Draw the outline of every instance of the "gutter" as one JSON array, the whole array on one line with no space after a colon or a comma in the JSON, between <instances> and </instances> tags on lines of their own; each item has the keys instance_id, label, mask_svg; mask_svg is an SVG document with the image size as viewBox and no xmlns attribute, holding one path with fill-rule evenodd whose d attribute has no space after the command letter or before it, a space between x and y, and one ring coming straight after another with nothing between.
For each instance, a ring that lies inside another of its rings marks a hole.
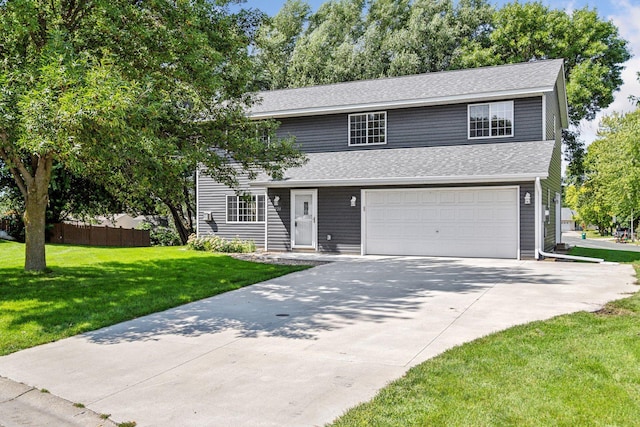
<instances>
[{"instance_id":1,"label":"gutter","mask_svg":"<svg viewBox=\"0 0 640 427\"><path fill-rule=\"evenodd\" d=\"M373 186L396 185L424 185L429 184L433 185L448 184L473 184L496 183L529 182L536 178L540 178L540 174L528 173L530 174L506 175L456 176L407 177L364 178L312 179L305 180L287 179L282 180L264 181L252 181L248 184L252 186L272 188L295 188L318 187L351 186Z\"/></svg>"},{"instance_id":2,"label":"gutter","mask_svg":"<svg viewBox=\"0 0 640 427\"><path fill-rule=\"evenodd\" d=\"M535 255L535 259L539 260L544 257L589 262L600 263L604 263L604 259L578 256L553 253L546 252L542 249L544 240L541 227L542 191L540 177L536 177L535 182L535 248L536 246Z\"/></svg>"}]
</instances>

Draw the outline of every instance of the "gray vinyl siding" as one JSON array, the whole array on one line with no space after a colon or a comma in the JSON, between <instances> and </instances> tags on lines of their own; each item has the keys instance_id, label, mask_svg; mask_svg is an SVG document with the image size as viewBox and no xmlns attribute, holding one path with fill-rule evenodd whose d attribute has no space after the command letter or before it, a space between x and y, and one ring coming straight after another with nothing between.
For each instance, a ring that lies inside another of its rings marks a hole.
<instances>
[{"instance_id":1,"label":"gray vinyl siding","mask_svg":"<svg viewBox=\"0 0 640 427\"><path fill-rule=\"evenodd\" d=\"M430 146L508 142L533 141L543 140L542 131L542 97L531 97L514 100L514 137L494 138L468 139L467 111L468 103L450 105L386 110L387 114L387 143L383 145L361 146L348 146L348 114L338 114L289 118L280 119L280 127L277 132L279 137L295 136L296 141L304 152L328 152L369 149L406 148Z\"/></svg>"},{"instance_id":2,"label":"gray vinyl siding","mask_svg":"<svg viewBox=\"0 0 640 427\"><path fill-rule=\"evenodd\" d=\"M442 188L450 187L455 189L466 185L457 185L445 186L439 185L423 186L416 185L412 186L396 186L338 187L318 188L318 250L322 252L353 253L361 253L361 189ZM269 189L268 196L268 251L291 251L290 224L290 189ZM506 183L494 184L495 186L516 185L520 186L520 258L533 258L535 254L535 239L534 182L523 182L521 183ZM528 191L531 196L531 204L524 205L524 196ZM273 201L276 195L280 197L278 208L273 206ZM350 200L352 196L356 196L357 203L355 207L351 207ZM331 240L326 239L330 233ZM473 187L479 184L468 184ZM490 184L481 186L493 186Z\"/></svg>"},{"instance_id":3,"label":"gray vinyl siding","mask_svg":"<svg viewBox=\"0 0 640 427\"><path fill-rule=\"evenodd\" d=\"M317 219L318 235L318 250L324 252L353 253L360 253L360 189L356 187L332 187L318 189L318 215ZM268 196L268 251L291 251L291 198L289 189L269 189ZM351 207L350 198L355 195L357 199L356 207ZM273 202L276 196L280 198L278 207L273 206ZM326 239L331 234L331 240Z\"/></svg>"},{"instance_id":4,"label":"gray vinyl siding","mask_svg":"<svg viewBox=\"0 0 640 427\"><path fill-rule=\"evenodd\" d=\"M236 192L232 189L215 181L204 172L200 170L198 178L198 207L199 211L197 220L198 232L199 237L214 234L227 239L238 238L242 240L252 240L258 248L264 248L265 226L265 222L247 223L227 223L226 218L226 199L227 195L236 195ZM240 175L239 178L240 190L253 194L266 194L266 189L262 188L249 187L247 176ZM206 212L212 212L213 221L206 221Z\"/></svg>"},{"instance_id":5,"label":"gray vinyl siding","mask_svg":"<svg viewBox=\"0 0 640 427\"><path fill-rule=\"evenodd\" d=\"M520 255L521 259L531 259L535 257L535 184L532 182L520 183ZM530 204L525 204L525 196L528 192L530 196Z\"/></svg>"},{"instance_id":6,"label":"gray vinyl siding","mask_svg":"<svg viewBox=\"0 0 640 427\"><path fill-rule=\"evenodd\" d=\"M559 135L560 131L560 127L559 106L557 94L554 92L550 92L546 94L546 120L545 124L546 136L545 140L555 140L557 135ZM555 119L555 130L554 127L554 117Z\"/></svg>"},{"instance_id":7,"label":"gray vinyl siding","mask_svg":"<svg viewBox=\"0 0 640 427\"><path fill-rule=\"evenodd\" d=\"M324 252L361 253L361 233L360 188L346 187L335 187L331 188L318 188L318 250ZM351 206L351 196L356 196L356 206ZM327 240L327 235L331 235L331 240Z\"/></svg>"},{"instance_id":8,"label":"gray vinyl siding","mask_svg":"<svg viewBox=\"0 0 640 427\"><path fill-rule=\"evenodd\" d=\"M550 221L544 221L543 225L544 233L544 251L553 251L556 243L556 220L560 222L560 218L556 218L555 203L553 200L555 193L561 193L561 140L558 138L555 145L553 155L550 163L549 176L547 179L541 181L542 195L542 204L547 206L550 211ZM544 211L542 216L544 220Z\"/></svg>"},{"instance_id":9,"label":"gray vinyl siding","mask_svg":"<svg viewBox=\"0 0 640 427\"><path fill-rule=\"evenodd\" d=\"M291 251L290 220L291 216L290 193L290 189L268 189L267 213L268 225L267 230L268 236L267 249L270 251ZM274 206L274 200L277 195L280 199L277 206Z\"/></svg>"}]
</instances>

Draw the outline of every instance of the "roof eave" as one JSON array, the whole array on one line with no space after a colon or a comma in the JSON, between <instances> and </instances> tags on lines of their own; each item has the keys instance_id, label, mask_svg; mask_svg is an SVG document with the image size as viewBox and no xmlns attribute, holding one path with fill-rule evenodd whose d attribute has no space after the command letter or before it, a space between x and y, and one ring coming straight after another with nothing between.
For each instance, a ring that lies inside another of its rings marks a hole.
<instances>
[{"instance_id":1,"label":"roof eave","mask_svg":"<svg viewBox=\"0 0 640 427\"><path fill-rule=\"evenodd\" d=\"M560 68L559 75L558 75L556 84L558 88L558 93L561 123L562 128L565 129L569 127L568 107L568 103L566 91L565 72L563 63Z\"/></svg>"},{"instance_id":2,"label":"roof eave","mask_svg":"<svg viewBox=\"0 0 640 427\"><path fill-rule=\"evenodd\" d=\"M389 101L374 103L355 104L336 106L313 107L300 109L267 111L247 114L252 119L258 120L265 119L276 119L281 118L355 112L377 109L394 109L440 105L454 103L483 101L504 99L509 98L520 98L532 96L540 96L545 93L553 92L555 86L545 86L541 87L495 92L490 92L439 97L410 100Z\"/></svg>"},{"instance_id":3,"label":"roof eave","mask_svg":"<svg viewBox=\"0 0 640 427\"><path fill-rule=\"evenodd\" d=\"M497 175L473 176L444 176L422 177L375 178L335 179L307 180L285 180L251 181L250 185L256 187L279 188L324 187L353 186L372 186L395 185L425 185L458 184L499 183L512 182L510 183L535 181L536 178L544 179L548 178L548 171L538 173Z\"/></svg>"}]
</instances>

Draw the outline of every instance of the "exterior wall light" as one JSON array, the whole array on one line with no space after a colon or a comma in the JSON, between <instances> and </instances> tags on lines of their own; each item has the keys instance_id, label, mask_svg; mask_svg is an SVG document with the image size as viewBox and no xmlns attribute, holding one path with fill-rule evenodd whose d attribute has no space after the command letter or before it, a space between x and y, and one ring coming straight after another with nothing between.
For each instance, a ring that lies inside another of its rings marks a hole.
<instances>
[{"instance_id":1,"label":"exterior wall light","mask_svg":"<svg viewBox=\"0 0 640 427\"><path fill-rule=\"evenodd\" d=\"M274 198L273 205L275 206L279 206L280 197L276 195Z\"/></svg>"},{"instance_id":2,"label":"exterior wall light","mask_svg":"<svg viewBox=\"0 0 640 427\"><path fill-rule=\"evenodd\" d=\"M529 192L526 192L524 198L524 204L526 205L530 205L531 203L531 196Z\"/></svg>"},{"instance_id":3,"label":"exterior wall light","mask_svg":"<svg viewBox=\"0 0 640 427\"><path fill-rule=\"evenodd\" d=\"M356 202L357 200L356 196L352 196L350 200L350 203L351 207L355 207L356 206Z\"/></svg>"}]
</instances>

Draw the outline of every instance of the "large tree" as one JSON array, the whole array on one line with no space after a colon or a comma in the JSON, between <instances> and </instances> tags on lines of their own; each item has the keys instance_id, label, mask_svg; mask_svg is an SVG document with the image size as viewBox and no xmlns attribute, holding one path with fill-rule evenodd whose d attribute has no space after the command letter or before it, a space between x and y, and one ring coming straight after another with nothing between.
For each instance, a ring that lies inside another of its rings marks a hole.
<instances>
[{"instance_id":1,"label":"large tree","mask_svg":"<svg viewBox=\"0 0 640 427\"><path fill-rule=\"evenodd\" d=\"M588 148L585 163L585 179L578 201L578 210L583 219L599 225L606 221L610 222L613 215L621 219L640 216L640 108L626 114L616 113L604 118L596 140Z\"/></svg>"},{"instance_id":2,"label":"large tree","mask_svg":"<svg viewBox=\"0 0 640 427\"><path fill-rule=\"evenodd\" d=\"M8 167L25 200L26 253L25 270L41 271L46 269L44 241L45 212L53 166L58 163L80 175L86 175L124 197L134 197L152 193L167 203L180 205L183 174L192 172L199 163L216 179L234 185L237 171L263 169L276 176L284 168L302 160L290 141L272 140L269 145L261 142L262 129L247 119L244 109L254 101L245 94L252 89L253 72L247 48L254 21L247 13L230 14L223 1L192 0L186 1L157 0L152 1L102 0L83 2L69 0L10 0L0 3L0 156Z\"/></svg>"},{"instance_id":3,"label":"large tree","mask_svg":"<svg viewBox=\"0 0 640 427\"><path fill-rule=\"evenodd\" d=\"M256 44L261 52L257 55L258 67L261 73L260 78L264 89L280 89L288 86L288 76L292 55L298 39L302 34L311 11L310 5L302 0L287 0L281 9L274 17L266 19L261 25L256 37Z\"/></svg>"},{"instance_id":4,"label":"large tree","mask_svg":"<svg viewBox=\"0 0 640 427\"><path fill-rule=\"evenodd\" d=\"M266 75L267 86L272 89L411 74L448 69L451 65L458 49L464 41L480 36L488 23L492 10L486 0L400 0L330 0L325 3L313 14L308 14L309 6L300 0L289 0L278 14L261 29L257 42L257 57ZM275 55L274 48L280 48Z\"/></svg>"}]
</instances>

